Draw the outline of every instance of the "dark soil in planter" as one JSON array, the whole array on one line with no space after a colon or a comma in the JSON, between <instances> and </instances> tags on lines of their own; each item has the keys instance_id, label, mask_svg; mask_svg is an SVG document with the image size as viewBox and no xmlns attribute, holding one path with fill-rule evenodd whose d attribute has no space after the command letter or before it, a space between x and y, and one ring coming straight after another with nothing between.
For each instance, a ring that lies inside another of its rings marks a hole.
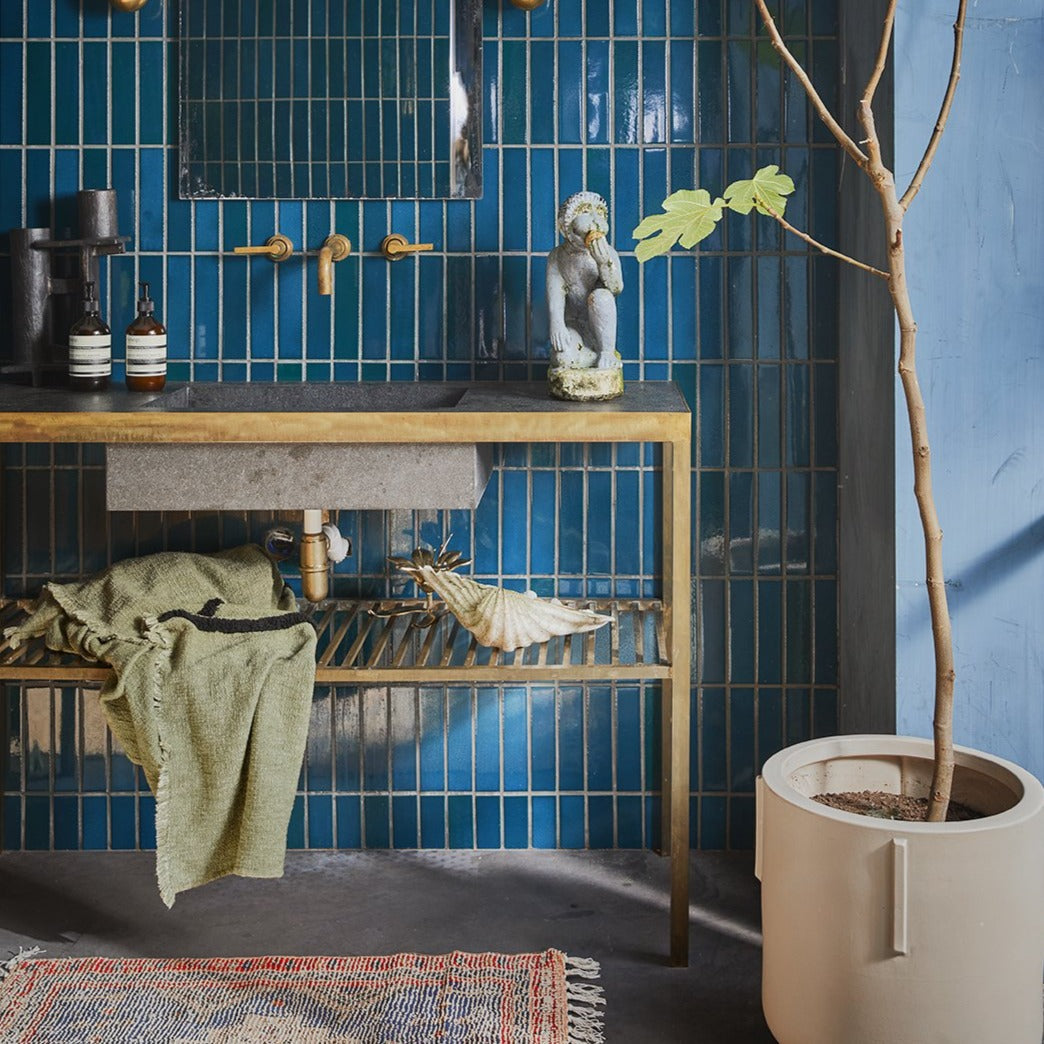
<instances>
[{"instance_id":1,"label":"dark soil in planter","mask_svg":"<svg viewBox=\"0 0 1044 1044\"><path fill-rule=\"evenodd\" d=\"M928 799L877 791L831 793L816 795L812 799L833 808L860 815L883 819L911 822L926 821L928 807ZM951 801L948 809L947 822L955 822L984 818L982 814L960 803Z\"/></svg>"}]
</instances>

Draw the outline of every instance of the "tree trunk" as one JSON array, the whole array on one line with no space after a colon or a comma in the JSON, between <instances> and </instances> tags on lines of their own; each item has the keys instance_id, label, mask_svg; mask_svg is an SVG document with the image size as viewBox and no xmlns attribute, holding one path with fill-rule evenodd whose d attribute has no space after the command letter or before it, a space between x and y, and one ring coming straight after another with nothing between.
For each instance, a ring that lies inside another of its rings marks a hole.
<instances>
[{"instance_id":1,"label":"tree trunk","mask_svg":"<svg viewBox=\"0 0 1044 1044\"><path fill-rule=\"evenodd\" d=\"M889 287L900 329L900 348L898 368L907 406L914 470L914 489L924 537L927 587L935 655L934 741L935 761L928 815L928 821L940 822L945 820L951 792L954 763L953 750L953 718L954 670L950 619L946 596L942 556L942 533L937 516L932 488L931 459L924 402L918 380L915 363L917 326L911 306L905 274L905 254L902 229L903 211L897 198L894 181L888 171L887 176L875 178L875 184L882 200L887 228L890 278Z\"/></svg>"}]
</instances>

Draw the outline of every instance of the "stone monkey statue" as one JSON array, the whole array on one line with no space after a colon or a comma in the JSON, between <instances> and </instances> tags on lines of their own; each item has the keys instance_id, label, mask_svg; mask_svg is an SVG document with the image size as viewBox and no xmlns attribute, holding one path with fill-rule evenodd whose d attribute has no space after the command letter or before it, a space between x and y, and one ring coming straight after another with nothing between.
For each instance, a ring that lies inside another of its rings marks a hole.
<instances>
[{"instance_id":1,"label":"stone monkey statue","mask_svg":"<svg viewBox=\"0 0 1044 1044\"><path fill-rule=\"evenodd\" d=\"M547 263L546 288L550 324L551 362L550 380L552 394L559 398L589 400L613 398L622 393L622 363L616 348L617 317L615 297L624 289L619 256L608 241L608 215L606 202L594 192L582 191L572 195L562 203L558 213L558 227L564 241L550 252Z\"/></svg>"}]
</instances>

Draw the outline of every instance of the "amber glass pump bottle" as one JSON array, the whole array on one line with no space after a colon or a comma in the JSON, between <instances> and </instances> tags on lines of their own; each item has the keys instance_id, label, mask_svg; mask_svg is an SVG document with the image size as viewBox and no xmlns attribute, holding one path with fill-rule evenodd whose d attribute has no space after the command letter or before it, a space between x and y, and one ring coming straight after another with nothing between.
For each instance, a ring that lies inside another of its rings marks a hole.
<instances>
[{"instance_id":1,"label":"amber glass pump bottle","mask_svg":"<svg viewBox=\"0 0 1044 1044\"><path fill-rule=\"evenodd\" d=\"M167 362L167 330L153 315L154 304L149 295L149 284L142 281L137 317L126 329L126 381L128 389L135 392L153 392L163 389L166 380Z\"/></svg>"},{"instance_id":2,"label":"amber glass pump bottle","mask_svg":"<svg viewBox=\"0 0 1044 1044\"><path fill-rule=\"evenodd\" d=\"M108 388L111 371L111 334L109 326L101 319L93 281L85 281L84 286L83 315L71 328L69 338L69 384L71 388L82 391L102 391Z\"/></svg>"}]
</instances>

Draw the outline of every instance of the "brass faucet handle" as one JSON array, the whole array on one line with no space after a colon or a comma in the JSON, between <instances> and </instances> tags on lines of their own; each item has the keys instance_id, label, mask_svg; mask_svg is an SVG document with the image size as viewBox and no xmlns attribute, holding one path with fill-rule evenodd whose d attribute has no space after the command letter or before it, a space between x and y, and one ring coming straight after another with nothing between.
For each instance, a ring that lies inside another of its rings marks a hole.
<instances>
[{"instance_id":1,"label":"brass faucet handle","mask_svg":"<svg viewBox=\"0 0 1044 1044\"><path fill-rule=\"evenodd\" d=\"M318 291L321 296L331 296L333 287L332 272L332 264L348 257L351 251L351 241L343 235L335 233L327 237L318 253L319 258L318 273Z\"/></svg>"},{"instance_id":2,"label":"brass faucet handle","mask_svg":"<svg viewBox=\"0 0 1044 1044\"><path fill-rule=\"evenodd\" d=\"M293 252L293 244L289 238L281 234L275 234L268 239L263 246L244 246L234 248L234 253L245 255L260 255L269 257L273 262L280 262L289 258Z\"/></svg>"},{"instance_id":3,"label":"brass faucet handle","mask_svg":"<svg viewBox=\"0 0 1044 1044\"><path fill-rule=\"evenodd\" d=\"M327 237L323 244L324 248L329 248L331 252L331 261L336 262L345 259L351 253L352 245L349 239L345 235L334 233Z\"/></svg>"},{"instance_id":4,"label":"brass faucet handle","mask_svg":"<svg viewBox=\"0 0 1044 1044\"><path fill-rule=\"evenodd\" d=\"M390 261L400 260L409 254L433 250L433 243L410 243L406 237L398 233L391 233L383 239L380 245L381 252Z\"/></svg>"}]
</instances>

